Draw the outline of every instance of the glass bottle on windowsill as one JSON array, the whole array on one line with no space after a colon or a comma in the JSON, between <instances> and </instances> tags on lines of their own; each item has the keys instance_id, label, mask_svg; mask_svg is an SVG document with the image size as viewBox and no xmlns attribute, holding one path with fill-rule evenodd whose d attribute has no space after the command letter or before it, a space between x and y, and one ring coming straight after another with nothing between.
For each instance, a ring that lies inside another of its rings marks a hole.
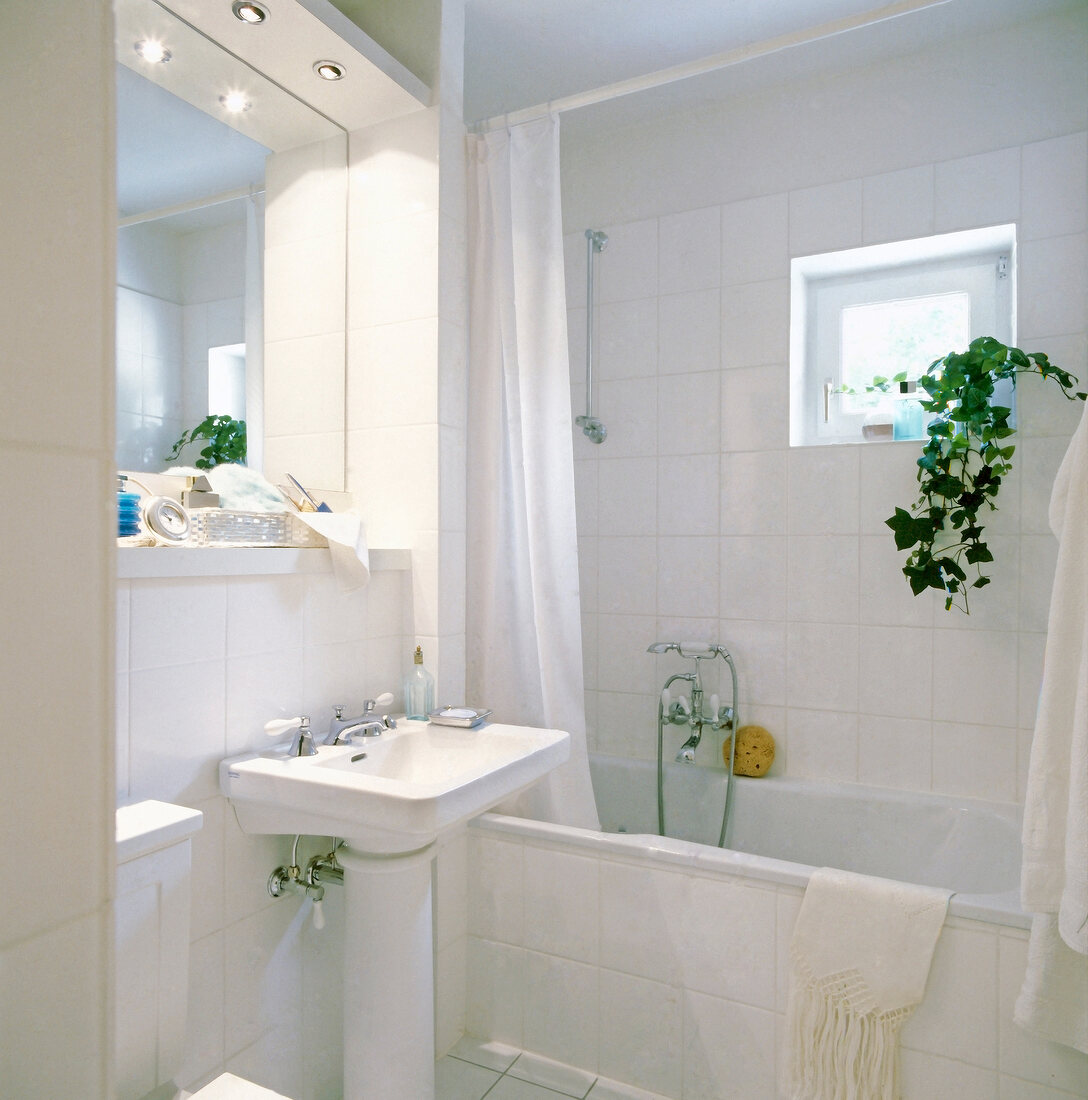
<instances>
[{"instance_id":1,"label":"glass bottle on windowsill","mask_svg":"<svg viewBox=\"0 0 1088 1100\"><path fill-rule=\"evenodd\" d=\"M916 396L917 385L914 381L899 382L900 397L895 401L893 415L893 439L898 440L916 440L924 437L924 411Z\"/></svg>"},{"instance_id":2,"label":"glass bottle on windowsill","mask_svg":"<svg viewBox=\"0 0 1088 1100\"><path fill-rule=\"evenodd\" d=\"M434 708L435 689L433 677L423 665L423 655L421 646L417 646L414 653L412 669L405 678L404 687L405 715L409 719L427 721L430 713Z\"/></svg>"}]
</instances>

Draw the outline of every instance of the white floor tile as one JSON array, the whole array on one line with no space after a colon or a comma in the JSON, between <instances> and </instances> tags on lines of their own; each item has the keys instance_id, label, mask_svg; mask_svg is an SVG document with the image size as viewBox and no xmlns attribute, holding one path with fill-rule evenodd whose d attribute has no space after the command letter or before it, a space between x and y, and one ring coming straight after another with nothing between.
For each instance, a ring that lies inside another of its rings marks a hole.
<instances>
[{"instance_id":1,"label":"white floor tile","mask_svg":"<svg viewBox=\"0 0 1088 1100\"><path fill-rule=\"evenodd\" d=\"M586 1100L669 1100L659 1094L647 1092L622 1083L606 1079L600 1078L588 1094Z\"/></svg>"},{"instance_id":2,"label":"white floor tile","mask_svg":"<svg viewBox=\"0 0 1088 1100\"><path fill-rule=\"evenodd\" d=\"M500 1074L492 1070L447 1055L435 1063L435 1100L480 1100L499 1079Z\"/></svg>"},{"instance_id":3,"label":"white floor tile","mask_svg":"<svg viewBox=\"0 0 1088 1100\"><path fill-rule=\"evenodd\" d=\"M454 1057L501 1073L507 1070L521 1052L517 1048L492 1040L482 1040L466 1035L461 1037L449 1053Z\"/></svg>"},{"instance_id":4,"label":"white floor tile","mask_svg":"<svg viewBox=\"0 0 1088 1100\"><path fill-rule=\"evenodd\" d=\"M595 1075L537 1055L523 1053L507 1071L509 1076L545 1087L567 1095L583 1098L597 1079Z\"/></svg>"},{"instance_id":5,"label":"white floor tile","mask_svg":"<svg viewBox=\"0 0 1088 1100\"><path fill-rule=\"evenodd\" d=\"M564 1095L543 1087L508 1076L504 1076L498 1084L487 1095L487 1100L555 1100Z\"/></svg>"}]
</instances>

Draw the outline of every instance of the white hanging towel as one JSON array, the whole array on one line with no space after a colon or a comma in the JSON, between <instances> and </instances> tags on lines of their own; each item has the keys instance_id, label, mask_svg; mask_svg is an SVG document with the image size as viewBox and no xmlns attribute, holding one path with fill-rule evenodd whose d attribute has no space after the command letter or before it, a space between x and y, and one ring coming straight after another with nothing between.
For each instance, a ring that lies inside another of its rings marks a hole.
<instances>
[{"instance_id":1,"label":"white hanging towel","mask_svg":"<svg viewBox=\"0 0 1088 1100\"><path fill-rule=\"evenodd\" d=\"M899 1100L898 1038L903 1023L922 1000L934 949L944 921L951 891L902 883L824 867L814 873L807 888L791 941L791 967L787 1025L791 1100Z\"/></svg>"},{"instance_id":2,"label":"white hanging towel","mask_svg":"<svg viewBox=\"0 0 1088 1100\"><path fill-rule=\"evenodd\" d=\"M1049 523L1060 543L1050 606L1045 663L1032 743L1024 813L1021 900L1024 910L1034 914L1025 980L1013 1017L1025 1029L1088 1053L1088 412L1086 408L1057 474L1050 503Z\"/></svg>"}]
</instances>

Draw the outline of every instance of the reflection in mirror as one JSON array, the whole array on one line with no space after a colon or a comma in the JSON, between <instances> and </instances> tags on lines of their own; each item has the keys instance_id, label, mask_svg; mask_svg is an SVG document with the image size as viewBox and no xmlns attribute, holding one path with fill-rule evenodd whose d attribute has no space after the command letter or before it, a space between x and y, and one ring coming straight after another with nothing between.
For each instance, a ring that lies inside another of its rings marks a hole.
<instances>
[{"instance_id":1,"label":"reflection in mirror","mask_svg":"<svg viewBox=\"0 0 1088 1100\"><path fill-rule=\"evenodd\" d=\"M264 187L268 157L314 143L327 143L344 132L335 124L215 45L211 40L151 0L116 0L117 50L117 186L119 214L117 316L117 465L122 470L162 470L176 440L211 413L248 421L249 465L263 468L263 347ZM147 59L146 42L158 42L169 54L167 61ZM233 91L245 109L232 114L225 109ZM190 462L199 454L200 444L188 446L179 461ZM322 324L342 326L342 319L322 317Z\"/></svg>"}]
</instances>

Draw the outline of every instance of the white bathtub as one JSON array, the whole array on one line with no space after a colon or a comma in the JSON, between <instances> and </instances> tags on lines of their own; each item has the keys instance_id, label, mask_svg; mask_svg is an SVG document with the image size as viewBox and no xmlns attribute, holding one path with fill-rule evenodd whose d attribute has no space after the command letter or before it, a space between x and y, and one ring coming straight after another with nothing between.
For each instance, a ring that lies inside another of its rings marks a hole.
<instances>
[{"instance_id":1,"label":"white bathtub","mask_svg":"<svg viewBox=\"0 0 1088 1100\"><path fill-rule=\"evenodd\" d=\"M1020 820L1018 809L1008 804L803 779L738 777L727 849L717 849L726 779L724 770L667 763L665 770L666 837L657 836L656 765L646 762L596 755L589 761L603 833L488 815L478 821L482 828L532 837L562 838L573 846L614 852L622 858L642 858L803 887L816 867L826 866L954 891L949 914L1028 929L1031 919L1019 908Z\"/></svg>"},{"instance_id":2,"label":"white bathtub","mask_svg":"<svg viewBox=\"0 0 1088 1100\"><path fill-rule=\"evenodd\" d=\"M1087 1095L1088 1058L1021 1032L1011 1018L1026 966L1029 919L1017 906L1019 831L1017 807L843 784L773 778L738 780L729 849L714 848L720 826L724 772L670 765L666 793L667 824L680 838L656 836L656 765L596 756L590 762L603 826L617 832L583 830L492 814L475 818L468 831L469 896L465 1031L494 1040L675 1100L769 1100L785 1093L782 1064L791 934L809 877L816 866L827 865L955 890L931 968L925 999L902 1032L904 1100L992 1100L1000 1087L1001 1096Z\"/></svg>"}]
</instances>

